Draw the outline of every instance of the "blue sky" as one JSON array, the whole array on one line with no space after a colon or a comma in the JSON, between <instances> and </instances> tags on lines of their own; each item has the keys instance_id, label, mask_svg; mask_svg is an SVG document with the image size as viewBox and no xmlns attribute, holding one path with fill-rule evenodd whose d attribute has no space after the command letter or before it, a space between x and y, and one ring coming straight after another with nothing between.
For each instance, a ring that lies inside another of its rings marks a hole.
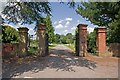
<instances>
[{"instance_id":1,"label":"blue sky","mask_svg":"<svg viewBox=\"0 0 120 80\"><path fill-rule=\"evenodd\" d=\"M61 4L57 2L53 2L51 3L52 9L52 13L53 17L51 17L52 23L53 21L53 26L55 29L55 33L61 34L65 34L69 32L73 34L75 33L75 29L77 25L81 23L86 24L88 24L88 31L91 32L93 30L94 26L94 25L89 22L91 21L86 21L83 17L76 13L75 9L77 8L73 9L74 8L69 8L69 4L68 6L67 3ZM79 3L81 2L77 3L77 4L81 4Z\"/></svg>"},{"instance_id":2,"label":"blue sky","mask_svg":"<svg viewBox=\"0 0 120 80\"><path fill-rule=\"evenodd\" d=\"M88 24L87 30L90 32L93 31L93 30L95 26L96 25L91 24L90 21L86 21L83 17L76 13L75 9L71 8L68 7L70 6L66 4L68 3L61 4L58 2L51 2L50 5L51 3L52 12L52 16L51 18L53 26L55 30L55 33L60 34L65 34L70 33L74 34L75 32L75 28L76 28L78 24L82 23L84 24ZM18 24L16 25L12 24L8 24L10 25L17 29L19 27L23 27L21 26L28 27L29 29L29 34L33 35L34 34L35 34L34 30L33 30L35 26L34 24L30 25L22 25ZM76 3L79 4L80 4L80 2Z\"/></svg>"}]
</instances>

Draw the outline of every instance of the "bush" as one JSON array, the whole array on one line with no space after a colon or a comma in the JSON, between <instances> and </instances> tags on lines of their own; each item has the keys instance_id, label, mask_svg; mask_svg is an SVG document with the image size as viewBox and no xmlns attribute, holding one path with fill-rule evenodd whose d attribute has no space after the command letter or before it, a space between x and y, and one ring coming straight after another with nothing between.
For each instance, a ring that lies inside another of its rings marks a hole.
<instances>
[{"instance_id":1,"label":"bush","mask_svg":"<svg viewBox=\"0 0 120 80\"><path fill-rule=\"evenodd\" d=\"M19 38L19 36L18 31L10 26L6 25L2 25L2 41L3 43L7 43L18 42Z\"/></svg>"},{"instance_id":2,"label":"bush","mask_svg":"<svg viewBox=\"0 0 120 80\"><path fill-rule=\"evenodd\" d=\"M87 42L88 44L87 43L88 48L89 49L87 49L89 53L96 54L96 30L95 30L89 34L88 35Z\"/></svg>"}]
</instances>

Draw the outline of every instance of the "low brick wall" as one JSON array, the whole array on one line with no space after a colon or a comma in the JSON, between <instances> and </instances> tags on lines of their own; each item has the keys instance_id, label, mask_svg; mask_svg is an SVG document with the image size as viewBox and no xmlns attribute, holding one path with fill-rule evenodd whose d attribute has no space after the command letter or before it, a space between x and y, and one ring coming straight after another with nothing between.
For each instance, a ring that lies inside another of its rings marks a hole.
<instances>
[{"instance_id":1,"label":"low brick wall","mask_svg":"<svg viewBox=\"0 0 120 80\"><path fill-rule=\"evenodd\" d=\"M108 49L108 51L112 52L112 56L119 57L120 57L120 43L110 43Z\"/></svg>"},{"instance_id":2,"label":"low brick wall","mask_svg":"<svg viewBox=\"0 0 120 80\"><path fill-rule=\"evenodd\" d=\"M13 44L9 43L3 43L2 46L2 57L5 58L9 58L14 56L18 53L19 45L18 43L11 43Z\"/></svg>"}]
</instances>

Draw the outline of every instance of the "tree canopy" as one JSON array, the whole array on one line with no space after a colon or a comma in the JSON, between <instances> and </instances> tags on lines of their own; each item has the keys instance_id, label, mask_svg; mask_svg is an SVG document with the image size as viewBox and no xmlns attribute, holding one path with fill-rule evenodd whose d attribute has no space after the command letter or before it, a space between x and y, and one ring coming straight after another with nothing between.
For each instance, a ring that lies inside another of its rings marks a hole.
<instances>
[{"instance_id":1,"label":"tree canopy","mask_svg":"<svg viewBox=\"0 0 120 80\"><path fill-rule=\"evenodd\" d=\"M107 42L110 43L116 42L120 43L120 37L119 33L120 29L120 1L118 2L90 2L82 3L82 5L80 6L78 6L77 10L76 10L78 14L79 14L88 20L89 20L94 24L100 26L104 26L108 28L107 38Z\"/></svg>"},{"instance_id":2,"label":"tree canopy","mask_svg":"<svg viewBox=\"0 0 120 80\"><path fill-rule=\"evenodd\" d=\"M51 15L52 10L51 7L50 3L48 1L38 2L37 2L33 0L35 2L29 2L32 0L26 0L25 2L20 0L20 2L12 2L14 1L10 2L11 1L7 2L6 6L5 4L5 9L1 12L4 14L5 18L5 21L6 19L9 23L10 22L17 24L16 23L26 24L30 24L34 22L36 22L36 25L42 22L42 24L44 20L43 20L45 17L45 15ZM73 0L69 2L66 4L73 8L75 7L75 3ZM65 2L60 1L60 3L64 3Z\"/></svg>"},{"instance_id":3,"label":"tree canopy","mask_svg":"<svg viewBox=\"0 0 120 80\"><path fill-rule=\"evenodd\" d=\"M55 35L55 41L53 42L58 43L59 43L62 44L60 43L65 44L73 44L75 40L75 35L70 34L72 33L67 33L66 35L62 35L58 34Z\"/></svg>"},{"instance_id":4,"label":"tree canopy","mask_svg":"<svg viewBox=\"0 0 120 80\"><path fill-rule=\"evenodd\" d=\"M115 21L110 24L110 28L108 30L107 37L107 41L108 43L112 43L115 42L120 43L120 13L119 11L118 19L117 20L113 20Z\"/></svg>"},{"instance_id":5,"label":"tree canopy","mask_svg":"<svg viewBox=\"0 0 120 80\"><path fill-rule=\"evenodd\" d=\"M4 25L2 25L2 42L5 43L18 42L19 38L19 34L18 31L10 26Z\"/></svg>"},{"instance_id":6,"label":"tree canopy","mask_svg":"<svg viewBox=\"0 0 120 80\"><path fill-rule=\"evenodd\" d=\"M85 2L80 4L83 4L77 8L76 12L88 20L89 20L94 24L101 26L108 26L109 22L110 23L116 19L118 18L115 16L119 15L120 7L120 2Z\"/></svg>"},{"instance_id":7,"label":"tree canopy","mask_svg":"<svg viewBox=\"0 0 120 80\"><path fill-rule=\"evenodd\" d=\"M87 38L87 42L88 50L87 48L88 52L95 54L96 52L96 27L93 32L89 33Z\"/></svg>"},{"instance_id":8,"label":"tree canopy","mask_svg":"<svg viewBox=\"0 0 120 80\"><path fill-rule=\"evenodd\" d=\"M51 15L51 8L48 2L11 2L7 3L7 4L3 12L1 12L5 15L5 19L9 22L12 22L16 24L17 23L28 24L32 24L30 23L36 22L36 24L37 24L43 21L43 14L46 14Z\"/></svg>"},{"instance_id":9,"label":"tree canopy","mask_svg":"<svg viewBox=\"0 0 120 80\"><path fill-rule=\"evenodd\" d=\"M47 15L45 19L46 29L46 33L47 33L49 38L48 39L49 43L52 43L54 40L54 27L52 26L52 22L49 15Z\"/></svg>"}]
</instances>

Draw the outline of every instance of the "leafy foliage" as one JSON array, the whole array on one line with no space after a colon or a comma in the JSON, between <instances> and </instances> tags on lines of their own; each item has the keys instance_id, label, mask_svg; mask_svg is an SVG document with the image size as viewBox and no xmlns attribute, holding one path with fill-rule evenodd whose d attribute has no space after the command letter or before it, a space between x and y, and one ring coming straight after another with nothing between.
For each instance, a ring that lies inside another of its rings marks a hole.
<instances>
[{"instance_id":1,"label":"leafy foliage","mask_svg":"<svg viewBox=\"0 0 120 80\"><path fill-rule=\"evenodd\" d=\"M48 16L47 15L45 19L46 29L46 33L47 33L49 38L48 39L49 43L53 43L54 39L54 27L52 26L52 22L49 15Z\"/></svg>"},{"instance_id":2,"label":"leafy foliage","mask_svg":"<svg viewBox=\"0 0 120 80\"><path fill-rule=\"evenodd\" d=\"M27 55L32 55L36 54L38 49L38 45L36 44L38 44L36 40L30 39L30 46L29 46Z\"/></svg>"},{"instance_id":3,"label":"leafy foliage","mask_svg":"<svg viewBox=\"0 0 120 80\"><path fill-rule=\"evenodd\" d=\"M0 44L2 41L2 26L0 24Z\"/></svg>"},{"instance_id":4,"label":"leafy foliage","mask_svg":"<svg viewBox=\"0 0 120 80\"><path fill-rule=\"evenodd\" d=\"M70 44L74 43L74 35L70 34L72 33L67 33L66 36L67 39L66 40L68 44Z\"/></svg>"},{"instance_id":5,"label":"leafy foliage","mask_svg":"<svg viewBox=\"0 0 120 80\"><path fill-rule=\"evenodd\" d=\"M78 7L76 11L77 11L77 13L81 15L88 20L89 20L93 23L100 26L108 26L108 23L112 22L115 18L116 20L116 15L117 15L120 9L119 6L120 8L120 2L88 2L90 3L85 2L87 3L82 3L82 5Z\"/></svg>"},{"instance_id":6,"label":"leafy foliage","mask_svg":"<svg viewBox=\"0 0 120 80\"><path fill-rule=\"evenodd\" d=\"M50 16L51 9L48 2L11 2L7 4L3 12L2 13L7 17L5 19L10 22L17 23L22 22L22 24L32 24L30 23L36 22L36 24L37 24L43 21L43 16L41 15L45 14L49 14Z\"/></svg>"},{"instance_id":7,"label":"leafy foliage","mask_svg":"<svg viewBox=\"0 0 120 80\"><path fill-rule=\"evenodd\" d=\"M95 54L96 52L96 29L94 29L94 31L88 34L87 42L88 50L87 48L88 52Z\"/></svg>"},{"instance_id":8,"label":"leafy foliage","mask_svg":"<svg viewBox=\"0 0 120 80\"><path fill-rule=\"evenodd\" d=\"M55 36L55 43L70 44L74 43L74 40L75 36L70 33L65 34L67 35L63 35L57 34Z\"/></svg>"},{"instance_id":9,"label":"leafy foliage","mask_svg":"<svg viewBox=\"0 0 120 80\"><path fill-rule=\"evenodd\" d=\"M94 24L101 26L106 26L108 29L107 37L107 41L108 43L112 43L115 42L120 43L120 37L119 33L120 29L120 1L118 2L96 2L92 3L94 2L82 3L82 5L80 6L78 6L77 10L76 10L78 14L82 15L82 16L88 20L89 20Z\"/></svg>"},{"instance_id":10,"label":"leafy foliage","mask_svg":"<svg viewBox=\"0 0 120 80\"><path fill-rule=\"evenodd\" d=\"M43 23L44 19L44 16L42 15L51 15L51 8L50 3L46 1L47 2L30 2L26 0L26 2L21 1L19 2L8 2L5 7L4 11L2 13L6 16L5 19L6 20L9 22L16 23L14 24L19 23L26 24L30 24L34 22L36 22L36 25L40 23ZM73 8L75 7L75 3L74 0L71 1L66 4ZM62 4L62 1L61 2Z\"/></svg>"},{"instance_id":11,"label":"leafy foliage","mask_svg":"<svg viewBox=\"0 0 120 80\"><path fill-rule=\"evenodd\" d=\"M60 35L60 40L62 44L67 44L68 40L66 36L64 35Z\"/></svg>"},{"instance_id":12,"label":"leafy foliage","mask_svg":"<svg viewBox=\"0 0 120 80\"><path fill-rule=\"evenodd\" d=\"M117 17L118 19L113 21L110 25L110 28L108 28L108 31L107 36L108 34L107 38L107 42L110 43L114 43L115 42L120 43L120 12L119 10L119 15Z\"/></svg>"},{"instance_id":13,"label":"leafy foliage","mask_svg":"<svg viewBox=\"0 0 120 80\"><path fill-rule=\"evenodd\" d=\"M60 35L59 34L55 34L55 39L54 43L61 43L60 39Z\"/></svg>"},{"instance_id":14,"label":"leafy foliage","mask_svg":"<svg viewBox=\"0 0 120 80\"><path fill-rule=\"evenodd\" d=\"M18 42L19 38L19 35L17 31L15 31L17 30L9 26L3 25L2 26L2 42L6 43L17 42Z\"/></svg>"}]
</instances>

